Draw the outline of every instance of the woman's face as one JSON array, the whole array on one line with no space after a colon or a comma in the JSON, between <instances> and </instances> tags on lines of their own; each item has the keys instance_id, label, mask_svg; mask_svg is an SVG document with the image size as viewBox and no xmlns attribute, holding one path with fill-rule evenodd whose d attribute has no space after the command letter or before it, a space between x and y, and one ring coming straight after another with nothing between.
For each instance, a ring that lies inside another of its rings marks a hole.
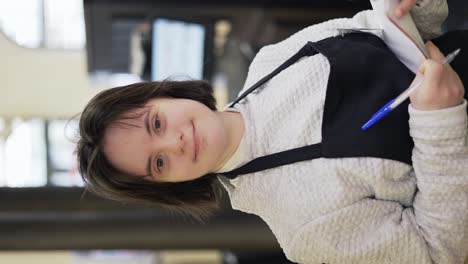
<instances>
[{"instance_id":1,"label":"woman's face","mask_svg":"<svg viewBox=\"0 0 468 264\"><path fill-rule=\"evenodd\" d=\"M218 169L222 166L223 161L226 157L227 133L219 113L211 110L203 104L193 100L166 98L157 98L148 101L143 109L138 109L127 112L116 122L107 128L104 135L103 147L105 155L113 166L120 171L129 175L144 176L146 180L161 182L178 182L192 180Z\"/></svg>"}]
</instances>

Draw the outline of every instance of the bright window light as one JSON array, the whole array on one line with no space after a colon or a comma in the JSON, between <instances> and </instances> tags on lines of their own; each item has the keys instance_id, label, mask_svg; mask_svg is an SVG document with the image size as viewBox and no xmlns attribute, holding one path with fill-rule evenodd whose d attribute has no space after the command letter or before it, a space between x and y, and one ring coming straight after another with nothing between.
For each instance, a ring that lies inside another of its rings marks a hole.
<instances>
[{"instance_id":1,"label":"bright window light","mask_svg":"<svg viewBox=\"0 0 468 264\"><path fill-rule=\"evenodd\" d=\"M47 183L47 173L45 161L44 121L38 119L27 121L17 119L12 122L12 132L5 142L3 151L4 155L3 169L4 173L4 186L13 187L31 187L42 186Z\"/></svg>"},{"instance_id":2,"label":"bright window light","mask_svg":"<svg viewBox=\"0 0 468 264\"><path fill-rule=\"evenodd\" d=\"M17 0L13 1L9 0L0 0L0 29L9 37L19 45L31 48L35 48L40 47L42 40L42 31L43 27L42 20L41 0Z\"/></svg>"},{"instance_id":3,"label":"bright window light","mask_svg":"<svg viewBox=\"0 0 468 264\"><path fill-rule=\"evenodd\" d=\"M30 48L76 49L84 48L85 44L85 34L84 15L83 0L0 0L0 30L19 45Z\"/></svg>"}]
</instances>

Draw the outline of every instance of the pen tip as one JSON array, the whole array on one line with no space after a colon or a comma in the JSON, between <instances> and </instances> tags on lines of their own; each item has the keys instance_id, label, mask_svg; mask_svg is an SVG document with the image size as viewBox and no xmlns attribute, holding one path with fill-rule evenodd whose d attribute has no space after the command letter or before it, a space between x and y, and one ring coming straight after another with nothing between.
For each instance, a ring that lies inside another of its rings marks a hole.
<instances>
[{"instance_id":1,"label":"pen tip","mask_svg":"<svg viewBox=\"0 0 468 264\"><path fill-rule=\"evenodd\" d=\"M364 124L361 128L362 131L366 131L367 130L374 125L377 120L376 121L375 116L373 117Z\"/></svg>"}]
</instances>

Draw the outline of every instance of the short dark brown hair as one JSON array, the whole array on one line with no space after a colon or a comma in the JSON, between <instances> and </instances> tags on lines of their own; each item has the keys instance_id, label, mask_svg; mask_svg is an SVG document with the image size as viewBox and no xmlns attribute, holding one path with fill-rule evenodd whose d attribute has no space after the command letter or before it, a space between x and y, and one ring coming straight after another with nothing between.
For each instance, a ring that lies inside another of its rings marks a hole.
<instances>
[{"instance_id":1,"label":"short dark brown hair","mask_svg":"<svg viewBox=\"0 0 468 264\"><path fill-rule=\"evenodd\" d=\"M157 98L181 98L195 100L205 105L212 110L216 112L216 104L211 85L205 81L171 81L167 80L160 82L143 82L105 90L96 95L86 106L81 114L79 125L79 138L76 150L80 173L85 183L86 189L96 194L106 198L123 202L132 202L154 204L170 209L189 214L199 219L205 219L213 210L217 208L220 200L221 188L215 176L211 174L191 181L176 183L160 183L147 181L133 175L124 174L115 168L106 158L102 149L102 140L107 127L120 119L123 114L131 110L143 108L150 99Z\"/></svg>"}]
</instances>

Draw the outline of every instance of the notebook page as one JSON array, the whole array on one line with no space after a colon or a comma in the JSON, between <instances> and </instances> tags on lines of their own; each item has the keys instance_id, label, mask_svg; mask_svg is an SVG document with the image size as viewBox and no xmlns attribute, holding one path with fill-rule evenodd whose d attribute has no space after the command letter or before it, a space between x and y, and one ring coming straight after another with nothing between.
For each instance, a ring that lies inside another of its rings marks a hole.
<instances>
[{"instance_id":1,"label":"notebook page","mask_svg":"<svg viewBox=\"0 0 468 264\"><path fill-rule=\"evenodd\" d=\"M393 14L394 11L400 0L371 0L371 3L379 23L383 31L383 40L387 45L404 65L413 72L416 73L428 54L421 36L418 31L410 14L409 13L398 20Z\"/></svg>"}]
</instances>

